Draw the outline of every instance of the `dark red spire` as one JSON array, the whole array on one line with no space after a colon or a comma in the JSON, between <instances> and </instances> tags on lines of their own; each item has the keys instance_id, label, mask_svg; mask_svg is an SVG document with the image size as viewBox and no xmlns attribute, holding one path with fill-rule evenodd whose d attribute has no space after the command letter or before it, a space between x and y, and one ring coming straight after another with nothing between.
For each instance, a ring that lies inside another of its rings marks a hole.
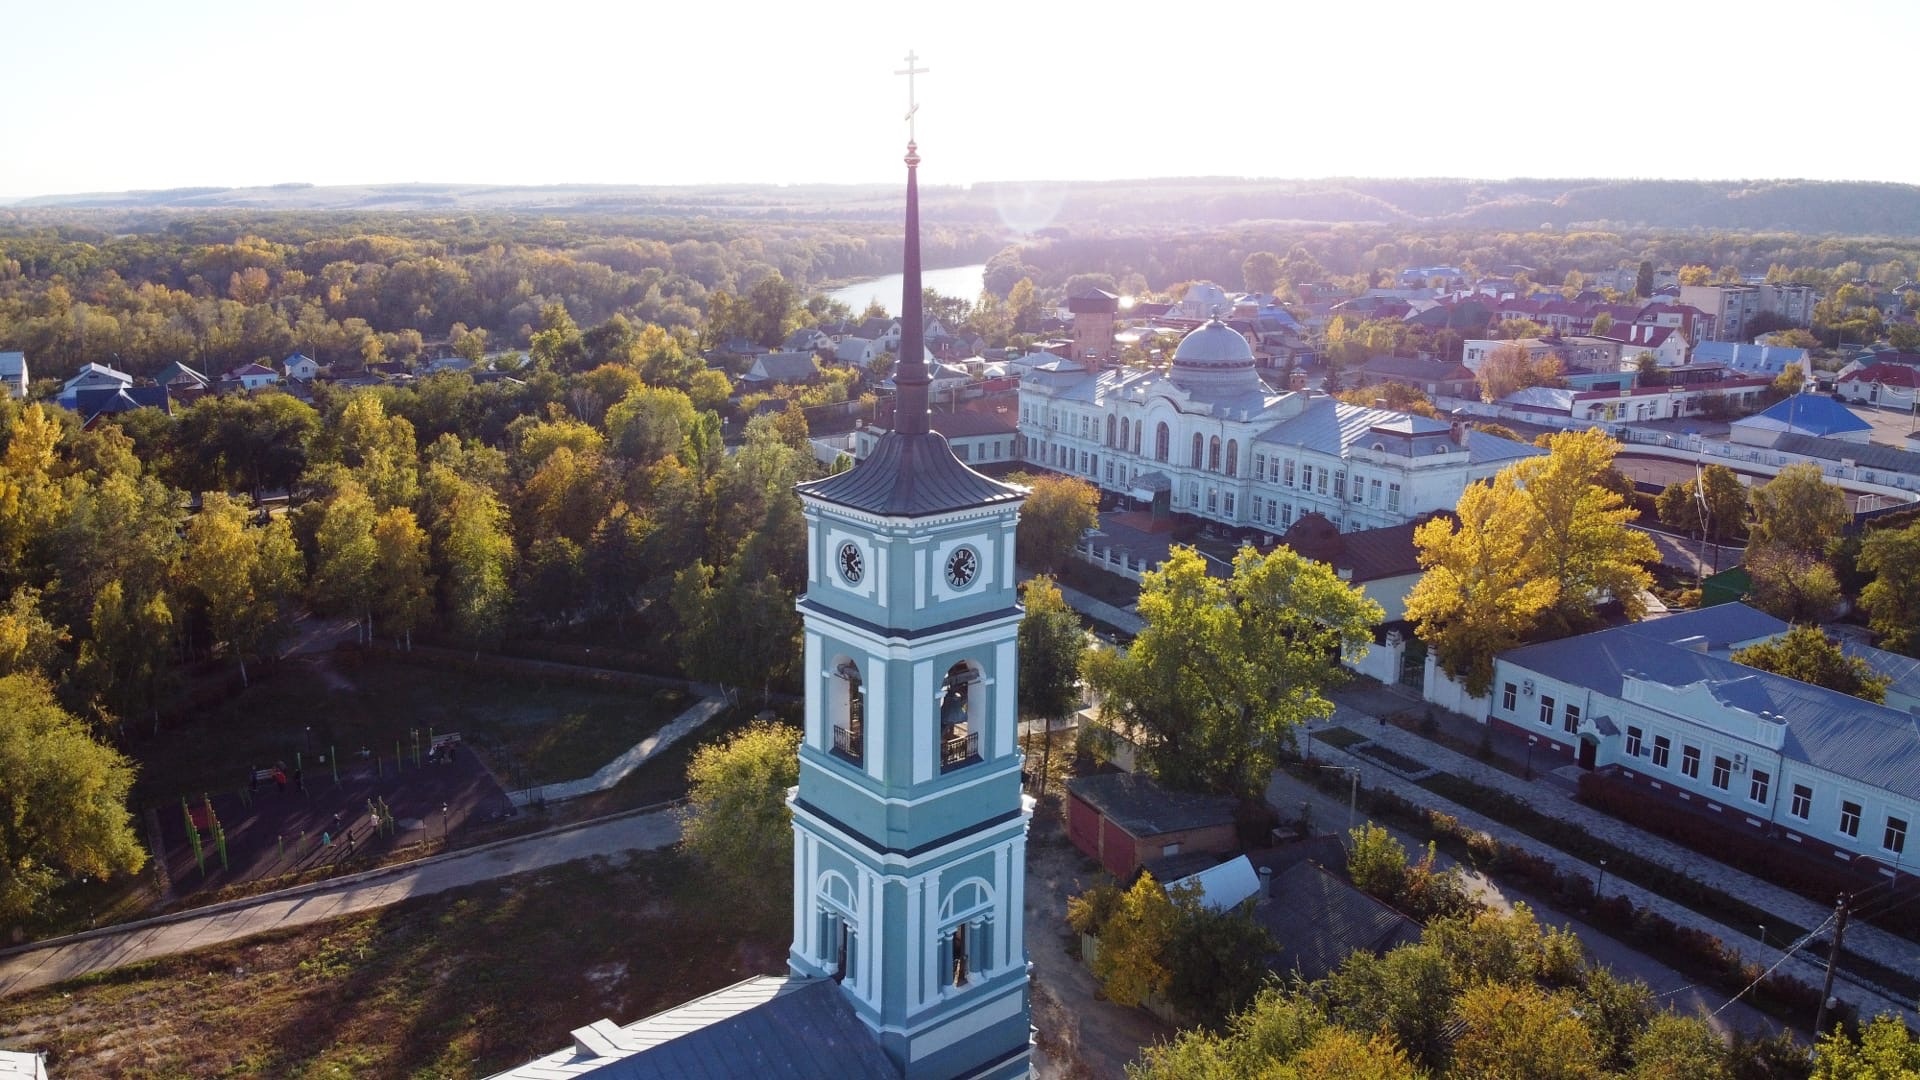
<instances>
[{"instance_id":1,"label":"dark red spire","mask_svg":"<svg viewBox=\"0 0 1920 1080\"><path fill-rule=\"evenodd\" d=\"M925 364L924 325L917 186L917 167L920 161L916 143L909 141L906 155L907 179L901 327L902 331L894 373L897 394L895 408L894 430L904 435L924 434L929 431L929 393L930 375Z\"/></svg>"}]
</instances>

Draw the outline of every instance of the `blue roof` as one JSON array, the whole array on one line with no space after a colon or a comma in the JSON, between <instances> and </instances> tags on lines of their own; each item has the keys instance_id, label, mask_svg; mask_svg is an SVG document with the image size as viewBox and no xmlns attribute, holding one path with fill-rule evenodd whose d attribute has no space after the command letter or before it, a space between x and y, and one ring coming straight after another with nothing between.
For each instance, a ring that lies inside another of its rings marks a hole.
<instances>
[{"instance_id":1,"label":"blue roof","mask_svg":"<svg viewBox=\"0 0 1920 1080\"><path fill-rule=\"evenodd\" d=\"M1821 436L1871 430L1871 426L1840 403L1824 395L1803 393L1793 395L1754 416L1734 422L1772 430L1779 430Z\"/></svg>"},{"instance_id":2,"label":"blue roof","mask_svg":"<svg viewBox=\"0 0 1920 1080\"><path fill-rule=\"evenodd\" d=\"M1716 699L1727 706L1756 715L1764 711L1781 718L1787 728L1782 755L1908 798L1920 798L1920 718L1831 690L1759 670L1678 643L1703 636L1712 652L1786 630L1788 625L1741 604L1730 604L1516 649L1501 654L1502 660L1553 679L1622 699L1625 673L1673 687L1705 682Z\"/></svg>"},{"instance_id":3,"label":"blue roof","mask_svg":"<svg viewBox=\"0 0 1920 1080\"><path fill-rule=\"evenodd\" d=\"M1802 364L1807 358L1807 349L1782 346L1766 346L1738 342L1706 341L1695 346L1691 359L1693 363L1720 362L1740 371L1779 374L1789 366Z\"/></svg>"}]
</instances>

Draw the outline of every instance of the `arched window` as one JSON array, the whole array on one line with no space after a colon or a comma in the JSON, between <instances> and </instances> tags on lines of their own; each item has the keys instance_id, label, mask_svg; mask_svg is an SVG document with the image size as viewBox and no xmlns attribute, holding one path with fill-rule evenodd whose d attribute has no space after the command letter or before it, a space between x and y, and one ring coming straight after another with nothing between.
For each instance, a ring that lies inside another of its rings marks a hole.
<instances>
[{"instance_id":1,"label":"arched window","mask_svg":"<svg viewBox=\"0 0 1920 1080\"><path fill-rule=\"evenodd\" d=\"M1210 437L1208 448L1208 470L1217 472L1221 470L1221 444L1218 436Z\"/></svg>"},{"instance_id":2,"label":"arched window","mask_svg":"<svg viewBox=\"0 0 1920 1080\"><path fill-rule=\"evenodd\" d=\"M993 889L982 879L970 878L948 892L939 908L938 927L939 970L947 976L946 984L957 989L966 986L975 972L990 972L994 966L992 934L995 899Z\"/></svg>"},{"instance_id":3,"label":"arched window","mask_svg":"<svg viewBox=\"0 0 1920 1080\"><path fill-rule=\"evenodd\" d=\"M1192 437L1191 452L1191 468L1201 468L1203 463L1204 442L1202 434L1197 433Z\"/></svg>"},{"instance_id":4,"label":"arched window","mask_svg":"<svg viewBox=\"0 0 1920 1080\"><path fill-rule=\"evenodd\" d=\"M1229 477L1237 477L1238 440L1229 440L1226 445L1225 474Z\"/></svg>"},{"instance_id":5,"label":"arched window","mask_svg":"<svg viewBox=\"0 0 1920 1080\"><path fill-rule=\"evenodd\" d=\"M950 667L943 683L939 708L941 763L943 771L961 767L980 760L980 710L981 704L979 670L966 660Z\"/></svg>"},{"instance_id":6,"label":"arched window","mask_svg":"<svg viewBox=\"0 0 1920 1080\"><path fill-rule=\"evenodd\" d=\"M1168 462L1170 454L1170 429L1164 421L1157 425L1156 432L1156 442L1155 459L1161 462Z\"/></svg>"},{"instance_id":7,"label":"arched window","mask_svg":"<svg viewBox=\"0 0 1920 1080\"><path fill-rule=\"evenodd\" d=\"M831 969L835 982L858 981L858 965L852 962L858 946L858 906L852 883L838 872L827 870L820 875L815 888L815 909L818 926L820 953L816 958Z\"/></svg>"},{"instance_id":8,"label":"arched window","mask_svg":"<svg viewBox=\"0 0 1920 1080\"><path fill-rule=\"evenodd\" d=\"M1125 418L1119 419L1119 435L1118 448L1124 452L1126 451L1129 445L1130 425L1130 421ZM1134 451L1137 452L1137 446Z\"/></svg>"},{"instance_id":9,"label":"arched window","mask_svg":"<svg viewBox=\"0 0 1920 1080\"><path fill-rule=\"evenodd\" d=\"M1106 422L1105 445L1110 448L1115 445L1116 433L1116 417L1112 414L1108 414L1106 418Z\"/></svg>"},{"instance_id":10,"label":"arched window","mask_svg":"<svg viewBox=\"0 0 1920 1080\"><path fill-rule=\"evenodd\" d=\"M852 762L859 763L863 760L864 746L864 691L858 667L849 659L842 657L833 670L833 684L830 688L830 699L833 728L833 748L836 753Z\"/></svg>"}]
</instances>

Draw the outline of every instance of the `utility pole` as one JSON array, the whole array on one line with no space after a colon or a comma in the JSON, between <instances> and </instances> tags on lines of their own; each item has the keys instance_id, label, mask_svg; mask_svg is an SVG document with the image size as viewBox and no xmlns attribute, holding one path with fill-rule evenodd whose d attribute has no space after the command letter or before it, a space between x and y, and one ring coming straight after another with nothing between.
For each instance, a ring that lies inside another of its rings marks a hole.
<instances>
[{"instance_id":1,"label":"utility pole","mask_svg":"<svg viewBox=\"0 0 1920 1080\"><path fill-rule=\"evenodd\" d=\"M1843 893L1838 897L1834 938L1830 951L1824 983L1813 1029L1816 1041L1823 1030L1835 973L1842 946L1842 942L1848 916L1849 895Z\"/></svg>"}]
</instances>

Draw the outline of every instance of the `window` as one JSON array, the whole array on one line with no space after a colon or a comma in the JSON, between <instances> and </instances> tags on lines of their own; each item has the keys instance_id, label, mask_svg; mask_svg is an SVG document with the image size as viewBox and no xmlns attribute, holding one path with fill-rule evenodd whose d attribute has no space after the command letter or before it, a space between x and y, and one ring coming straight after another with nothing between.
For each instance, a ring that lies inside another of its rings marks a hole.
<instances>
[{"instance_id":1,"label":"window","mask_svg":"<svg viewBox=\"0 0 1920 1080\"><path fill-rule=\"evenodd\" d=\"M1130 421L1126 418L1121 418L1118 422L1119 437L1117 445L1123 452L1129 447Z\"/></svg>"},{"instance_id":2,"label":"window","mask_svg":"<svg viewBox=\"0 0 1920 1080\"><path fill-rule=\"evenodd\" d=\"M1115 446L1117 429L1117 418L1110 413L1106 418L1105 445L1110 448Z\"/></svg>"},{"instance_id":3,"label":"window","mask_svg":"<svg viewBox=\"0 0 1920 1080\"><path fill-rule=\"evenodd\" d=\"M1907 827L1906 820L1889 816L1886 820L1882 846L1885 850L1897 854L1903 853Z\"/></svg>"},{"instance_id":4,"label":"window","mask_svg":"<svg viewBox=\"0 0 1920 1080\"><path fill-rule=\"evenodd\" d=\"M1387 510L1397 512L1400 508L1400 501L1401 489L1399 483L1389 483L1387 491Z\"/></svg>"},{"instance_id":5,"label":"window","mask_svg":"<svg viewBox=\"0 0 1920 1080\"><path fill-rule=\"evenodd\" d=\"M1549 727L1553 724L1556 702L1551 696L1542 695L1540 699L1539 714L1539 722Z\"/></svg>"},{"instance_id":6,"label":"window","mask_svg":"<svg viewBox=\"0 0 1920 1080\"><path fill-rule=\"evenodd\" d=\"M1264 454L1255 453L1253 460L1254 477L1259 480L1267 480L1267 460Z\"/></svg>"},{"instance_id":7,"label":"window","mask_svg":"<svg viewBox=\"0 0 1920 1080\"><path fill-rule=\"evenodd\" d=\"M832 687L838 714L833 733L834 751L856 764L863 760L864 694L858 667L850 660L843 659L832 673L842 685Z\"/></svg>"},{"instance_id":8,"label":"window","mask_svg":"<svg viewBox=\"0 0 1920 1080\"><path fill-rule=\"evenodd\" d=\"M1861 805L1856 802L1843 800L1840 805L1839 831L1848 837L1857 838L1862 810Z\"/></svg>"},{"instance_id":9,"label":"window","mask_svg":"<svg viewBox=\"0 0 1920 1080\"><path fill-rule=\"evenodd\" d=\"M974 722L975 688L978 684L975 670L968 662L962 661L950 668L945 680L939 711L941 730L941 768L949 770L980 760L979 732Z\"/></svg>"},{"instance_id":10,"label":"window","mask_svg":"<svg viewBox=\"0 0 1920 1080\"><path fill-rule=\"evenodd\" d=\"M1291 488L1295 486L1295 462L1290 458L1284 460L1283 469L1283 486Z\"/></svg>"},{"instance_id":11,"label":"window","mask_svg":"<svg viewBox=\"0 0 1920 1080\"><path fill-rule=\"evenodd\" d=\"M1289 503L1282 504L1281 520L1280 525L1289 527L1293 519L1293 504Z\"/></svg>"},{"instance_id":12,"label":"window","mask_svg":"<svg viewBox=\"0 0 1920 1080\"><path fill-rule=\"evenodd\" d=\"M1217 512L1218 508L1218 489L1211 486L1208 486L1206 494L1206 505L1209 513Z\"/></svg>"},{"instance_id":13,"label":"window","mask_svg":"<svg viewBox=\"0 0 1920 1080\"><path fill-rule=\"evenodd\" d=\"M1079 472L1086 473L1089 471L1089 463L1087 451L1078 451L1078 458Z\"/></svg>"},{"instance_id":14,"label":"window","mask_svg":"<svg viewBox=\"0 0 1920 1080\"><path fill-rule=\"evenodd\" d=\"M1273 502L1269 501L1266 507L1266 522L1271 525L1277 523L1277 504Z\"/></svg>"},{"instance_id":15,"label":"window","mask_svg":"<svg viewBox=\"0 0 1920 1080\"><path fill-rule=\"evenodd\" d=\"M1329 470L1324 466L1318 469L1316 482L1314 490L1319 494L1325 496L1328 492L1329 474Z\"/></svg>"},{"instance_id":16,"label":"window","mask_svg":"<svg viewBox=\"0 0 1920 1080\"><path fill-rule=\"evenodd\" d=\"M1208 444L1208 460L1207 469L1217 472L1221 470L1221 444L1219 438L1215 436L1210 438Z\"/></svg>"},{"instance_id":17,"label":"window","mask_svg":"<svg viewBox=\"0 0 1920 1080\"><path fill-rule=\"evenodd\" d=\"M1770 774L1764 771L1755 769L1750 774L1750 781L1749 796L1750 800L1763 805L1767 803L1770 795Z\"/></svg>"},{"instance_id":18,"label":"window","mask_svg":"<svg viewBox=\"0 0 1920 1080\"><path fill-rule=\"evenodd\" d=\"M1156 426L1155 459L1161 462L1168 462L1170 453L1170 431L1166 423L1162 422Z\"/></svg>"},{"instance_id":19,"label":"window","mask_svg":"<svg viewBox=\"0 0 1920 1080\"><path fill-rule=\"evenodd\" d=\"M1226 445L1225 454L1225 472L1228 477L1237 477L1237 463L1238 447L1237 440L1229 440Z\"/></svg>"},{"instance_id":20,"label":"window","mask_svg":"<svg viewBox=\"0 0 1920 1080\"><path fill-rule=\"evenodd\" d=\"M1137 455L1141 452L1141 447L1142 431L1144 427L1144 423L1135 423L1133 430L1132 452Z\"/></svg>"},{"instance_id":21,"label":"window","mask_svg":"<svg viewBox=\"0 0 1920 1080\"><path fill-rule=\"evenodd\" d=\"M1223 510L1225 515L1230 518L1235 517L1235 494L1230 491L1224 494Z\"/></svg>"},{"instance_id":22,"label":"window","mask_svg":"<svg viewBox=\"0 0 1920 1080\"><path fill-rule=\"evenodd\" d=\"M1681 771L1688 778L1697 780L1700 774L1701 752L1699 748L1686 744L1683 748Z\"/></svg>"},{"instance_id":23,"label":"window","mask_svg":"<svg viewBox=\"0 0 1920 1080\"><path fill-rule=\"evenodd\" d=\"M1364 491L1366 484L1362 478L1356 476L1352 478L1351 493L1351 501L1356 504L1361 504L1364 500Z\"/></svg>"},{"instance_id":24,"label":"window","mask_svg":"<svg viewBox=\"0 0 1920 1080\"><path fill-rule=\"evenodd\" d=\"M1346 472L1337 472L1333 478L1333 497L1337 500L1345 500L1346 478Z\"/></svg>"},{"instance_id":25,"label":"window","mask_svg":"<svg viewBox=\"0 0 1920 1080\"><path fill-rule=\"evenodd\" d=\"M1731 772L1731 763L1729 759L1723 756L1716 755L1713 760L1711 782L1714 787L1723 791L1729 789Z\"/></svg>"},{"instance_id":26,"label":"window","mask_svg":"<svg viewBox=\"0 0 1920 1080\"><path fill-rule=\"evenodd\" d=\"M1377 507L1380 503L1382 491L1382 481L1376 478L1369 481L1368 505Z\"/></svg>"},{"instance_id":27,"label":"window","mask_svg":"<svg viewBox=\"0 0 1920 1080\"><path fill-rule=\"evenodd\" d=\"M1115 469L1113 461L1111 459L1106 463L1105 478L1106 482L1110 484L1114 482L1115 476Z\"/></svg>"},{"instance_id":28,"label":"window","mask_svg":"<svg viewBox=\"0 0 1920 1080\"><path fill-rule=\"evenodd\" d=\"M1805 820L1810 817L1813 792L1809 785L1795 784L1792 789L1790 812L1794 817Z\"/></svg>"},{"instance_id":29,"label":"window","mask_svg":"<svg viewBox=\"0 0 1920 1080\"><path fill-rule=\"evenodd\" d=\"M1502 707L1504 711L1511 712L1515 710L1517 701L1516 697L1517 691L1515 684L1508 682L1503 685L1502 698Z\"/></svg>"},{"instance_id":30,"label":"window","mask_svg":"<svg viewBox=\"0 0 1920 1080\"><path fill-rule=\"evenodd\" d=\"M1203 466L1204 443L1203 436L1196 432L1192 437L1190 466L1197 469Z\"/></svg>"},{"instance_id":31,"label":"window","mask_svg":"<svg viewBox=\"0 0 1920 1080\"><path fill-rule=\"evenodd\" d=\"M1653 743L1652 762L1663 769L1669 767L1671 742L1667 736L1655 736Z\"/></svg>"},{"instance_id":32,"label":"window","mask_svg":"<svg viewBox=\"0 0 1920 1080\"><path fill-rule=\"evenodd\" d=\"M1569 702L1565 707L1563 718L1563 730L1568 733L1577 733L1581 716L1581 708Z\"/></svg>"}]
</instances>

